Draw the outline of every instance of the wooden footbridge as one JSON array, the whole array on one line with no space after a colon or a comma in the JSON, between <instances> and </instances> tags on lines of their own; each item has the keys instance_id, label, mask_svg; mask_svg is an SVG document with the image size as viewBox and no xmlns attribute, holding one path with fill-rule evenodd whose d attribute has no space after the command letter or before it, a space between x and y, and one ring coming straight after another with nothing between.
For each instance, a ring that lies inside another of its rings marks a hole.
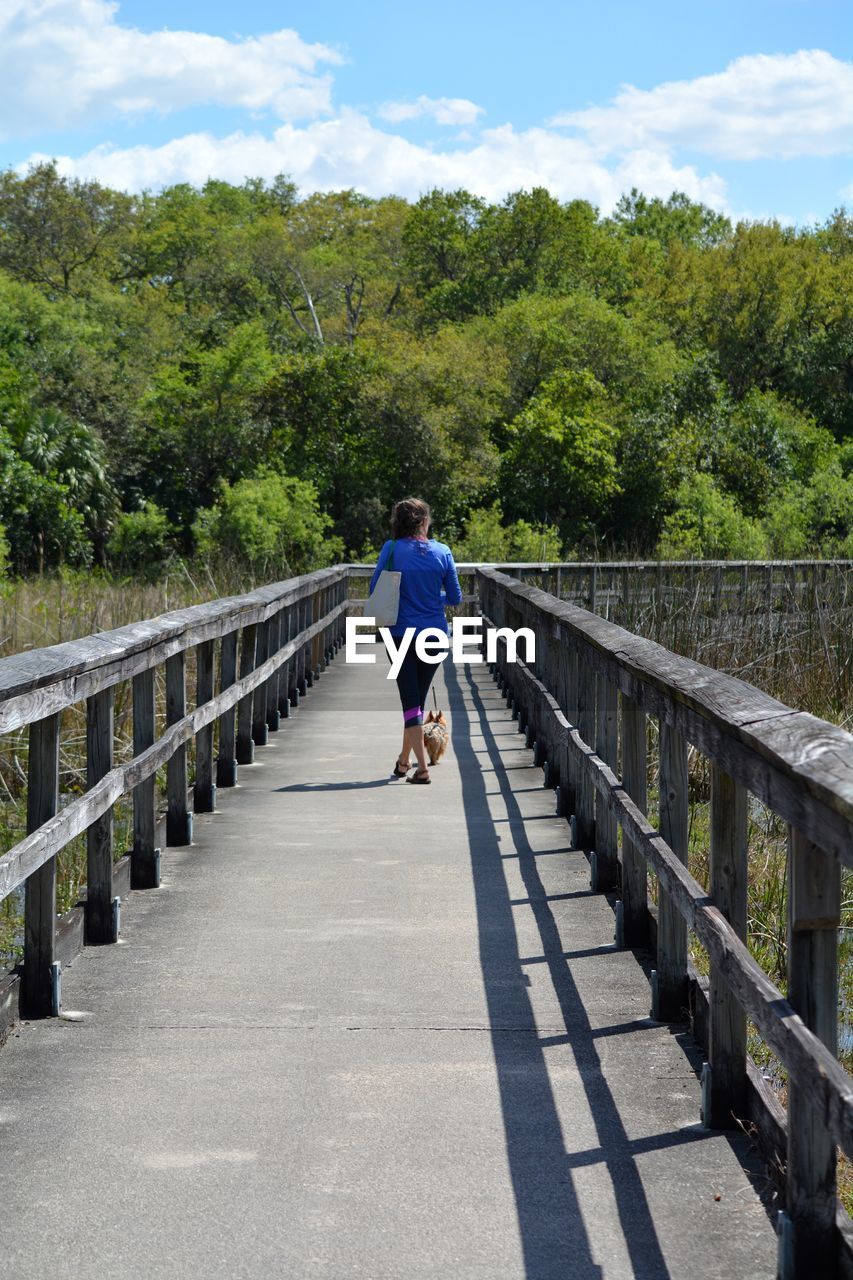
<instances>
[{"instance_id":1,"label":"wooden footbridge","mask_svg":"<svg viewBox=\"0 0 853 1280\"><path fill-rule=\"evenodd\" d=\"M836 1060L840 867L853 865L853 736L669 651L497 568L468 566L470 591L489 626L535 630L536 662L444 664L436 680L454 742L427 790L389 779L398 743L398 703L384 665L347 667L340 652L347 612L359 612L363 572L344 565L0 663L0 733L29 728L28 836L0 858L0 899L24 890L23 964L0 980L0 1154L5 1172L0 1228L3 1271L13 1277L322 1277L568 1280L851 1276L851 1225L835 1194L838 1151L853 1160L853 1082ZM748 815L753 796L789 825L788 996L784 998L746 947ZM710 761L709 889L688 874L688 747ZM59 752L64 714L86 702L88 790L61 798ZM88 876L84 906L56 917L56 855L85 834ZM786 1098L772 1092L747 1052L749 1026L788 1073ZM117 754L113 705L124 682L132 683L133 750ZM122 797L133 796L133 849L116 861L113 812ZM708 959L704 978L689 963L688 929ZM165 770L166 814L158 813L157 780ZM194 706L187 709L187 663L195 674ZM659 734L652 768L647 753L650 725Z\"/></svg>"}]
</instances>

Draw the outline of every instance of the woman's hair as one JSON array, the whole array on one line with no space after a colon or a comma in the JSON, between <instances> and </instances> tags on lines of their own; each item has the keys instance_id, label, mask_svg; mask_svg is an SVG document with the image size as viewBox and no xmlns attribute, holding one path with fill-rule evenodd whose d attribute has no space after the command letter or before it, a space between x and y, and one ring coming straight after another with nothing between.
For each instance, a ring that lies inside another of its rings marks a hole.
<instances>
[{"instance_id":1,"label":"woman's hair","mask_svg":"<svg viewBox=\"0 0 853 1280\"><path fill-rule=\"evenodd\" d=\"M394 504L391 514L391 531L394 539L414 536L420 529L425 519L431 519L431 512L429 506L421 499L409 497L401 500Z\"/></svg>"}]
</instances>

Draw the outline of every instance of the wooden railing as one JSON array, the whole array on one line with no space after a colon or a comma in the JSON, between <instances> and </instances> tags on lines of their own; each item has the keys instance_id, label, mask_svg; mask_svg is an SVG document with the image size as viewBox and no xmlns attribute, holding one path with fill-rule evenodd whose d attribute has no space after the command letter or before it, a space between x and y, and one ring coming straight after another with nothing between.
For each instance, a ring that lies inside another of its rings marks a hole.
<instances>
[{"instance_id":1,"label":"wooden railing","mask_svg":"<svg viewBox=\"0 0 853 1280\"><path fill-rule=\"evenodd\" d=\"M255 746L264 744L342 643L347 605L347 568L339 566L262 588L247 595L214 601L77 641L25 653L0 661L0 733L29 726L27 836L0 858L0 901L24 885L24 930L20 1009L28 1018L59 1012L59 964L56 960L56 857L72 839L87 833L86 943L116 942L119 904L114 889L113 806L125 793L133 795L133 842L130 854L130 884L137 889L159 885L155 774L166 766L166 844L185 845L192 839L192 814L214 810L216 786L235 786L238 765L252 761ZM60 808L59 755L62 713L84 699L86 706L86 792ZM133 757L124 764L114 764L114 695L117 684L132 680ZM154 672L165 666L165 728L158 736ZM187 711L186 682L187 656L195 654L196 708ZM195 737L195 773L191 804L188 792L187 742ZM214 761L214 727L218 722L218 758ZM219 692L213 691L218 648Z\"/></svg>"},{"instance_id":2,"label":"wooden railing","mask_svg":"<svg viewBox=\"0 0 853 1280\"><path fill-rule=\"evenodd\" d=\"M853 735L782 704L743 682L680 657L597 616L493 569L477 570L481 610L489 626L532 628L538 640L535 663L509 662L501 648L494 675L511 702L564 813L572 816L576 844L590 853L592 888L615 893L617 943L627 946L655 946L657 961L652 976L652 1017L679 1021L689 1006L688 928L694 932L710 958L707 1007L696 1020L707 1028L708 1061L703 1074L703 1120L712 1127L752 1126L771 1148L782 1148L786 1166L786 1209L780 1218L780 1272L784 1277L850 1274L850 1225L836 1198L836 1145L853 1160L853 1082L836 1059L840 866L853 866ZM789 824L788 993L785 999L747 950L747 796L754 795ZM708 892L688 873L688 743L711 761L710 874ZM787 1117L746 1053L747 1018L788 1071ZM656 716L660 727L657 823L647 817L647 718ZM647 869L658 877L658 912L649 912Z\"/></svg>"}]
</instances>

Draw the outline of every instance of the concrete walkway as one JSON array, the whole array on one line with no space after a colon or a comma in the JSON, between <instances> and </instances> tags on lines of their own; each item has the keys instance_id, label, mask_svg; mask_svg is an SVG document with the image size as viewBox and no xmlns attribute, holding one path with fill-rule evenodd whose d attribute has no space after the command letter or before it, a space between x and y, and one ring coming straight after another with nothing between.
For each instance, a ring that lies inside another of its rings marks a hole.
<instances>
[{"instance_id":1,"label":"concrete walkway","mask_svg":"<svg viewBox=\"0 0 853 1280\"><path fill-rule=\"evenodd\" d=\"M426 789L387 781L398 744L399 705L382 655L376 667L344 667L342 654L231 792L219 792L220 813L196 819L196 845L165 852L162 890L131 894L122 909L122 943L85 951L63 975L64 1009L85 1012L83 1020L24 1024L0 1053L0 1266L14 1280L313 1278L477 1280L769 1279L775 1271L775 1239L743 1141L700 1129L696 1060L684 1038L648 1021L649 985L633 955L614 951L611 907L589 893L587 861L568 849L568 830L484 668L446 668L437 689L452 718L453 746Z\"/></svg>"}]
</instances>

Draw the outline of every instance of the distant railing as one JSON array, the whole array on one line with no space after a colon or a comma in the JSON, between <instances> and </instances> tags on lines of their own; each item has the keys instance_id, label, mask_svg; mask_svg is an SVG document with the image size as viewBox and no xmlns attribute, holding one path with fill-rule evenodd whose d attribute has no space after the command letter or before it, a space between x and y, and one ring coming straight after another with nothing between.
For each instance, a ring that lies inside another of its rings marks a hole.
<instances>
[{"instance_id":1,"label":"distant railing","mask_svg":"<svg viewBox=\"0 0 853 1280\"><path fill-rule=\"evenodd\" d=\"M780 1219L780 1271L783 1277L851 1274L850 1225L836 1198L836 1144L853 1160L853 1081L836 1059L841 865L853 866L853 737L840 728L785 706L740 680L680 657L576 606L489 567L476 570L482 615L491 626L533 628L538 639L535 664L508 663L502 649L494 673L558 796L558 808L572 818L577 846L589 851L593 889L616 892L617 941L625 946L655 945L657 960L652 976L652 1017L678 1021L688 1008L687 927L694 931L711 959L707 1017L708 1061L703 1074L703 1119L711 1128L750 1124L786 1159L786 1210ZM754 795L789 824L788 994L785 999L747 950L747 796ZM711 762L710 872L708 893L688 872L688 742ZM747 1055L747 1017L788 1070L787 1117ZM647 819L647 717L660 721L658 826ZM655 917L648 909L647 867L658 876L659 906Z\"/></svg>"},{"instance_id":2,"label":"distant railing","mask_svg":"<svg viewBox=\"0 0 853 1280\"><path fill-rule=\"evenodd\" d=\"M192 814L214 810L216 786L235 786L238 766L252 761L255 745L264 743L341 645L347 604L347 567L339 566L268 586L251 593L177 611L115 630L0 660L0 733L29 726L27 836L0 858L0 901L24 885L24 929L20 1008L25 1016L37 1017L59 1012L59 965L56 959L56 856L72 839L87 832L86 943L114 943L119 932L118 900L114 890L113 807L121 795L133 794L133 843L130 855L130 885L138 889L159 885L155 773L166 766L166 844L185 845L192 841ZM60 808L59 755L62 712L86 699L87 791ZM118 683L132 680L134 757L122 765L114 764L114 692ZM165 666L165 726L158 736L154 672ZM187 711L186 681L187 655L195 650L196 709ZM195 740L195 776L190 806L186 743ZM219 652L219 693L214 692L216 648ZM214 725L218 723L218 757L214 762Z\"/></svg>"}]
</instances>

